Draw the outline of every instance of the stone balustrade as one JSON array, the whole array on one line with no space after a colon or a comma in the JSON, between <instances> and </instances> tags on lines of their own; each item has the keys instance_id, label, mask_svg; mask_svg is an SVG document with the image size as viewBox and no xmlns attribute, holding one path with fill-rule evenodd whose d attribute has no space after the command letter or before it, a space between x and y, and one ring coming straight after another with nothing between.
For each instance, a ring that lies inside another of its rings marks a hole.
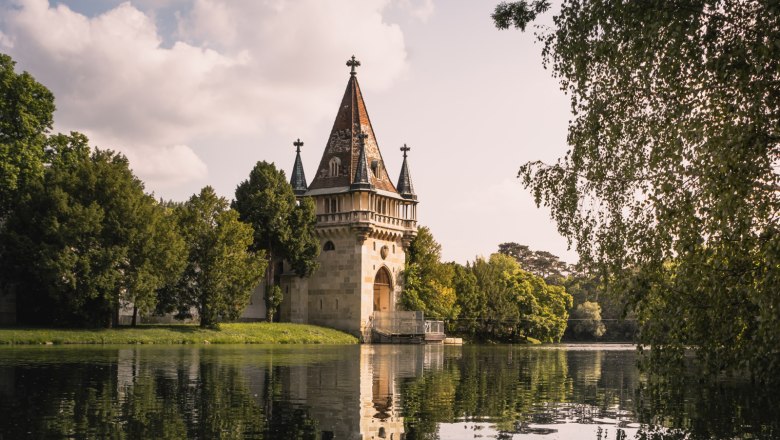
<instances>
[{"instance_id":1,"label":"stone balustrade","mask_svg":"<svg viewBox=\"0 0 780 440\"><path fill-rule=\"evenodd\" d=\"M317 221L318 225L334 225L358 223L375 223L403 229L412 229L416 230L416 220L410 219L406 219L377 213L373 211L368 211L365 210L361 211L338 212L334 213L317 214Z\"/></svg>"}]
</instances>

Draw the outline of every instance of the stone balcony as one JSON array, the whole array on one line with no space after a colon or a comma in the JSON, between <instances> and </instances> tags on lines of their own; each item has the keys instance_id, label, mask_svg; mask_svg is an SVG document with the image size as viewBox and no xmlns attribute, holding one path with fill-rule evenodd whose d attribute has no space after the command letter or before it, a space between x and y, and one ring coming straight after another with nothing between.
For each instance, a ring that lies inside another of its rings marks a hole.
<instances>
[{"instance_id":1,"label":"stone balcony","mask_svg":"<svg viewBox=\"0 0 780 440\"><path fill-rule=\"evenodd\" d=\"M407 230L416 231L417 227L417 221L412 219L406 219L377 213L373 211L366 210L358 211L341 212L322 214L317 214L317 226L325 226L354 225L359 224L380 226L398 230Z\"/></svg>"}]
</instances>

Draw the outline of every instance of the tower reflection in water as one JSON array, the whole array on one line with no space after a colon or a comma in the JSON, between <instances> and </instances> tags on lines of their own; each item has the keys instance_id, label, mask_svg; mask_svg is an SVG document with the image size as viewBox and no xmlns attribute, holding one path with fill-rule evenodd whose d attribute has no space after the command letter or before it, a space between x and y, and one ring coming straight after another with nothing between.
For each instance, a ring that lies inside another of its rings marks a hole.
<instances>
[{"instance_id":1,"label":"tower reflection in water","mask_svg":"<svg viewBox=\"0 0 780 440\"><path fill-rule=\"evenodd\" d=\"M289 400L299 402L307 407L311 418L316 421L322 439L358 439L363 440L378 439L399 440L404 439L404 422L399 386L402 379L419 377L424 371L440 369L444 362L444 347L432 345L414 346L382 345L362 345L358 347L347 347L342 350L355 350L354 356L342 356L332 362L314 363L303 366L292 366L287 369L288 374L284 386L289 392Z\"/></svg>"}]
</instances>

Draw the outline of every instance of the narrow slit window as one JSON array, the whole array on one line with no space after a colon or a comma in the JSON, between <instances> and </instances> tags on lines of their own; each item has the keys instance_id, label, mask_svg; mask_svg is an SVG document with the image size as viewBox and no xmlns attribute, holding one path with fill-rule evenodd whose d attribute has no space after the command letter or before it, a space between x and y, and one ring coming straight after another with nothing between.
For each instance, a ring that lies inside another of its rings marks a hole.
<instances>
[{"instance_id":1,"label":"narrow slit window","mask_svg":"<svg viewBox=\"0 0 780 440\"><path fill-rule=\"evenodd\" d=\"M339 175L341 162L339 158L337 157L333 157L329 162L329 176L331 177L335 177Z\"/></svg>"}]
</instances>

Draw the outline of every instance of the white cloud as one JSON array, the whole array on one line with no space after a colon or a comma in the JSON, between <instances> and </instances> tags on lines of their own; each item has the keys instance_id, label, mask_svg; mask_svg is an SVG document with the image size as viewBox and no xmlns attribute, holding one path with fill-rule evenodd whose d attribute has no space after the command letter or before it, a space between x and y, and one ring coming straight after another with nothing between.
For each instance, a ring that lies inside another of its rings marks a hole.
<instances>
[{"instance_id":1,"label":"white cloud","mask_svg":"<svg viewBox=\"0 0 780 440\"><path fill-rule=\"evenodd\" d=\"M58 129L86 131L98 145L115 148L127 154L135 171L152 186L180 185L205 177L206 166L191 147L201 139L224 140L212 148L227 149L236 138L256 139L270 127L282 132L332 116L333 103L328 100L334 84L342 84L346 71L344 61L354 53L364 62L364 71L371 74L370 88L387 88L406 70L406 52L403 34L398 26L383 21L382 10L389 4L383 0L346 0L262 1L202 0L169 2L181 8L174 38L161 35L151 9L147 14L127 1L98 16L88 17L61 5L52 6L45 0L14 0L11 5L0 6L0 43L19 64L55 92L58 111L55 117ZM162 40L173 41L166 48Z\"/></svg>"},{"instance_id":2,"label":"white cloud","mask_svg":"<svg viewBox=\"0 0 780 440\"><path fill-rule=\"evenodd\" d=\"M9 37L1 31L0 32L0 47L3 47L5 51L6 50L14 48L13 47L13 42L10 37Z\"/></svg>"},{"instance_id":3,"label":"white cloud","mask_svg":"<svg viewBox=\"0 0 780 440\"><path fill-rule=\"evenodd\" d=\"M433 0L397 0L396 2L399 8L406 11L415 18L423 22L426 22L434 12L435 9Z\"/></svg>"},{"instance_id":4,"label":"white cloud","mask_svg":"<svg viewBox=\"0 0 780 440\"><path fill-rule=\"evenodd\" d=\"M136 173L146 176L147 182L154 186L165 187L178 185L189 181L206 179L207 173L207 166L194 152L191 148L185 145L174 145L170 147L156 148L147 147L136 149L128 152L128 160L139 165L133 169ZM141 157L147 159L142 161Z\"/></svg>"}]
</instances>

